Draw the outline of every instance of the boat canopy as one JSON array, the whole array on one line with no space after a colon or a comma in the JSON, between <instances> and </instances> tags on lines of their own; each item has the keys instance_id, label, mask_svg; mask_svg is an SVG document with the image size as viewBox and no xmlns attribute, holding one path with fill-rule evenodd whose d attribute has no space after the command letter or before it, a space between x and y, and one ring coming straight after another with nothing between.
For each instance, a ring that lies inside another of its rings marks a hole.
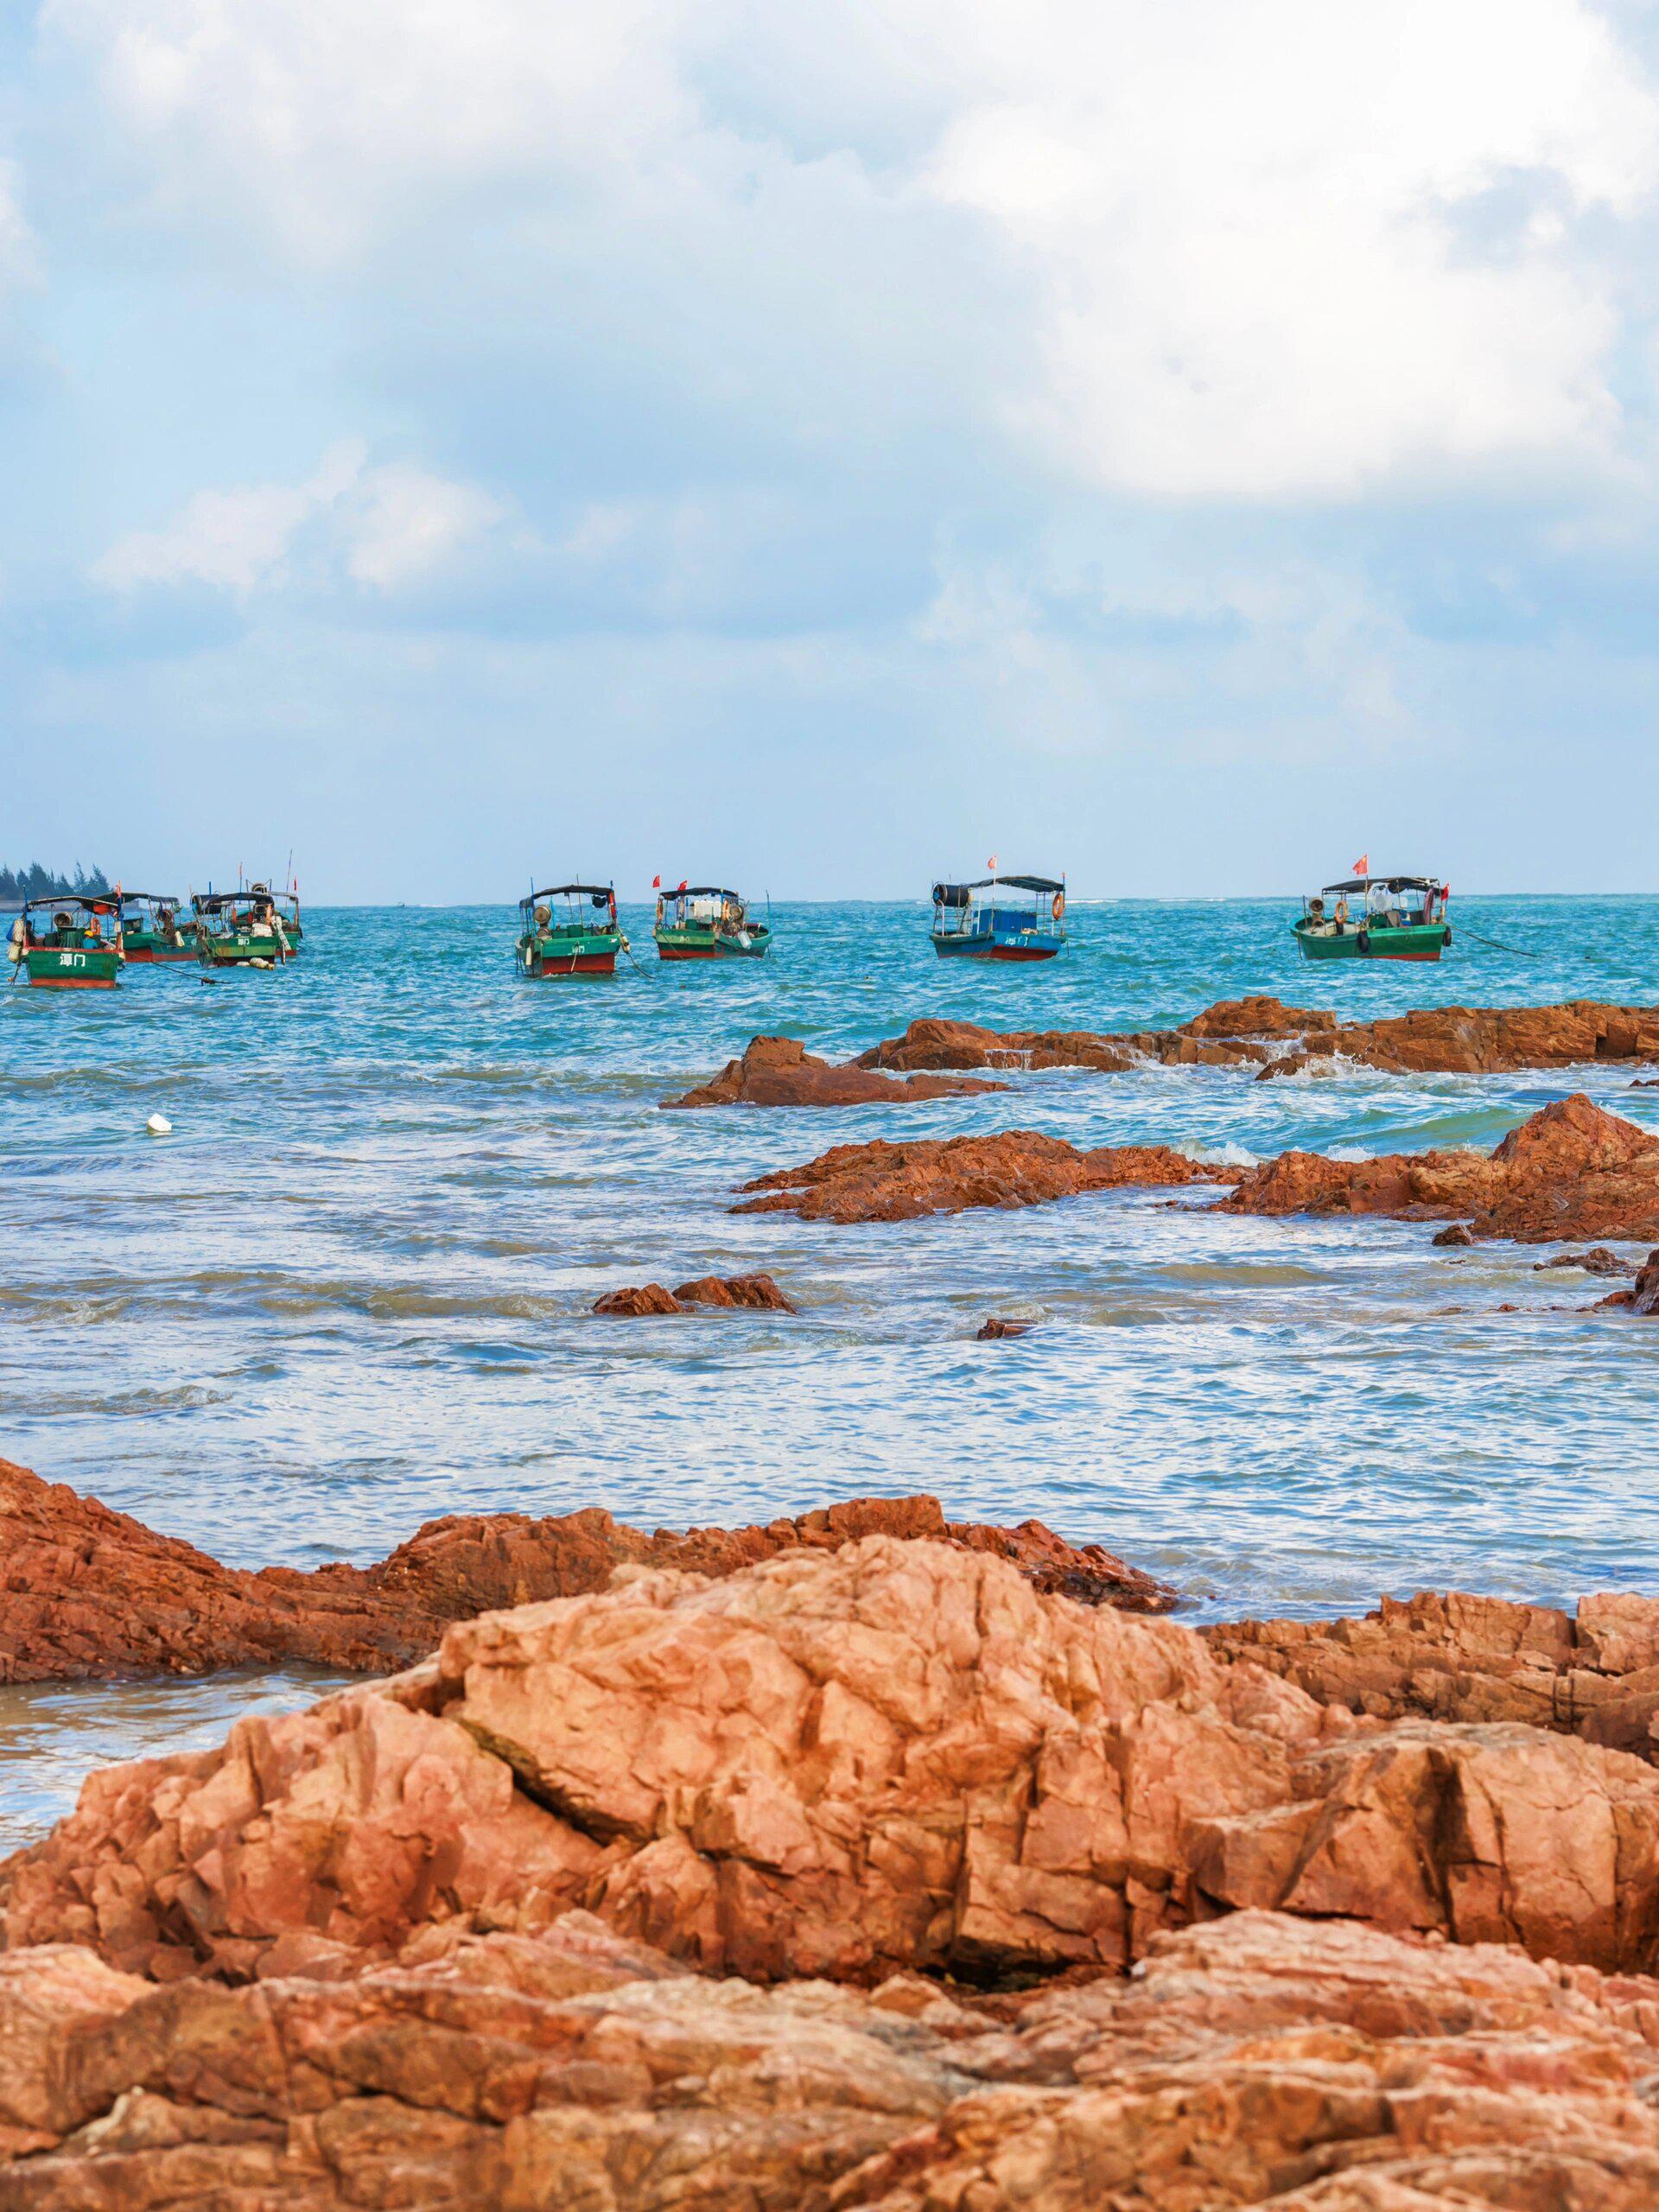
<instances>
[{"instance_id":1,"label":"boat canopy","mask_svg":"<svg viewBox=\"0 0 1659 2212\"><path fill-rule=\"evenodd\" d=\"M721 887L705 885L678 887L671 890L664 889L663 894L666 898L689 899L704 897L728 899L741 902L741 894L734 890Z\"/></svg>"},{"instance_id":2,"label":"boat canopy","mask_svg":"<svg viewBox=\"0 0 1659 2212\"><path fill-rule=\"evenodd\" d=\"M999 874L971 882L957 884L938 883L933 887L933 903L957 908L968 905L972 893L982 888L1005 887L1028 891L1037 894L1058 893L1065 889L1064 880L1025 874Z\"/></svg>"},{"instance_id":3,"label":"boat canopy","mask_svg":"<svg viewBox=\"0 0 1659 2212\"><path fill-rule=\"evenodd\" d=\"M183 903L175 894L154 894L128 891L120 893L120 902L123 906L132 905L162 906L176 907Z\"/></svg>"},{"instance_id":4,"label":"boat canopy","mask_svg":"<svg viewBox=\"0 0 1659 2212\"><path fill-rule=\"evenodd\" d=\"M198 913L214 913L247 905L257 897L268 899L272 895L256 884L234 892L192 894L191 905Z\"/></svg>"},{"instance_id":5,"label":"boat canopy","mask_svg":"<svg viewBox=\"0 0 1659 2212\"><path fill-rule=\"evenodd\" d=\"M528 908L539 899L562 896L588 896L596 907L611 904L614 897L613 887L578 882L573 882L532 891L519 900L521 907Z\"/></svg>"},{"instance_id":6,"label":"boat canopy","mask_svg":"<svg viewBox=\"0 0 1659 2212\"><path fill-rule=\"evenodd\" d=\"M25 915L35 910L67 911L79 908L96 914L112 914L118 912L120 902L113 893L103 895L63 893L33 898L24 901L19 911Z\"/></svg>"},{"instance_id":7,"label":"boat canopy","mask_svg":"<svg viewBox=\"0 0 1659 2212\"><path fill-rule=\"evenodd\" d=\"M1352 879L1322 886L1322 894L1332 893L1343 894L1366 892L1376 886L1394 891L1414 890L1439 891L1443 888L1442 880L1421 876L1402 875L1376 875Z\"/></svg>"}]
</instances>

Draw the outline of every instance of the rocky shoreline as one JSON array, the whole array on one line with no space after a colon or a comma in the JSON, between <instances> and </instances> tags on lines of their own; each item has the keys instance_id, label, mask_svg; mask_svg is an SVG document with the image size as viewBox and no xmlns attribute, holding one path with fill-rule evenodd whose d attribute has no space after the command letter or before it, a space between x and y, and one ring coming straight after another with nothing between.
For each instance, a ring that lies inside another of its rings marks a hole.
<instances>
[{"instance_id":1,"label":"rocky shoreline","mask_svg":"<svg viewBox=\"0 0 1659 2212\"><path fill-rule=\"evenodd\" d=\"M221 1747L99 1773L51 1835L0 1866L0 2212L194 2205L211 2212L379 2205L771 2212L1204 2212L1221 2205L1299 2212L1647 2212L1658 2197L1659 1599L1587 1598L1576 1612L1430 1595L1356 1621L1192 1629L1046 1591L999 1548L935 1535L831 1534L809 1516L810 1535L716 1574L638 1560L590 1590L453 1622L420 1666L287 1715L238 1721Z\"/></svg>"}]
</instances>

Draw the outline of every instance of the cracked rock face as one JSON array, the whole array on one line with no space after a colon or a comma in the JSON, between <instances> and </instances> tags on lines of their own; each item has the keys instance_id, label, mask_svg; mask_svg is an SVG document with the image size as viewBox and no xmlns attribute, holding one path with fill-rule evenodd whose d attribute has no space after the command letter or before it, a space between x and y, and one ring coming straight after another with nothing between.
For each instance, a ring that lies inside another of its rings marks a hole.
<instances>
[{"instance_id":1,"label":"cracked rock face","mask_svg":"<svg viewBox=\"0 0 1659 2212\"><path fill-rule=\"evenodd\" d=\"M387 1956L428 1924L535 1930L575 1906L702 1969L766 1980L822 1974L862 1982L907 1969L976 1976L1132 1965L1160 1931L1249 1906L1353 1918L1383 1929L1517 1942L1536 1955L1633 1972L1649 1966L1659 1926L1659 1775L1642 1758L1572 1736L1509 1722L1363 1716L1247 1657L1220 1656L1195 1630L1042 1594L1008 1558L955 1544L869 1536L832 1552L798 1548L717 1580L665 1569L625 1569L611 1589L458 1623L426 1667L283 1718L245 1718L221 1750L111 1770L89 1780L75 1814L0 1872L0 1929L6 1944L85 1943L122 1971L247 1978L313 1955Z\"/></svg>"},{"instance_id":2,"label":"cracked rock face","mask_svg":"<svg viewBox=\"0 0 1659 2212\"><path fill-rule=\"evenodd\" d=\"M835 1065L807 1052L799 1040L777 1036L756 1036L739 1059L731 1060L718 1076L681 1097L660 1102L665 1109L690 1109L733 1104L799 1108L913 1103L996 1091L1007 1086L980 1079L927 1074L902 1077L873 1071L858 1064Z\"/></svg>"},{"instance_id":3,"label":"cracked rock face","mask_svg":"<svg viewBox=\"0 0 1659 2212\"><path fill-rule=\"evenodd\" d=\"M1659 1655L1659 1602L1587 1599L1578 1613L1427 1597L1357 1624L1253 1624L1205 1635L1045 1594L996 1545L870 1535L828 1548L800 1544L721 1578L635 1565L607 1589L456 1623L423 1667L284 1717L243 1719L220 1749L94 1775L74 1815L0 1871L0 2212L261 2212L364 2204L625 2212L1210 2212L1229 2205L1285 2212L1649 2212L1659 2198L1659 1772L1578 1726L1598 1707L1577 1681L1638 1684Z\"/></svg>"},{"instance_id":4,"label":"cracked rock face","mask_svg":"<svg viewBox=\"0 0 1659 2212\"><path fill-rule=\"evenodd\" d=\"M993 2005L906 1975L861 1993L816 1980L763 1988L704 1979L573 1912L532 1936L428 1929L387 1961L228 1987L194 1981L162 1986L111 1974L84 1950L48 1948L0 1962L0 2212L405 2206L683 2212L1211 2212L1226 2207L1336 2212L1649 2212L1659 2196L1659 2117L1646 2093L1659 2042L1659 1983L1541 1967L1512 1949L1427 1945L1351 1925L1253 1912L1156 1939L1141 1973Z\"/></svg>"}]
</instances>

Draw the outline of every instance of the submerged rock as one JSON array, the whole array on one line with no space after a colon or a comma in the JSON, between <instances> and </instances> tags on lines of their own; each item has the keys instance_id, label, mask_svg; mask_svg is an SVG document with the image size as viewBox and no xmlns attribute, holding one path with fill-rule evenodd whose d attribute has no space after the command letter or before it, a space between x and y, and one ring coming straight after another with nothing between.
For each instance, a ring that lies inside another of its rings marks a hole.
<instances>
[{"instance_id":1,"label":"submerged rock","mask_svg":"<svg viewBox=\"0 0 1659 2212\"><path fill-rule=\"evenodd\" d=\"M992 1317L987 1319L976 1333L976 1341L989 1341L1018 1338L1031 1332L1034 1325L1031 1320Z\"/></svg>"},{"instance_id":2,"label":"submerged rock","mask_svg":"<svg viewBox=\"0 0 1659 2212\"><path fill-rule=\"evenodd\" d=\"M428 1523L385 1560L367 1568L238 1570L27 1470L0 1459L0 1681L58 1680L149 1673L195 1675L250 1663L300 1660L352 1671L387 1672L433 1651L448 1624L499 1606L601 1590L620 1565L671 1566L715 1576L794 1548L828 1549L873 1532L935 1536L976 1548L999 1548L1036 1580L1052 1575L1058 1557L1096 1587L1096 1600L1159 1611L1174 1603L1174 1593L1094 1544L1071 1548L1033 1521L1011 1531L949 1521L932 1497L851 1501L762 1527L645 1534L596 1509L540 1520L520 1514L451 1516Z\"/></svg>"},{"instance_id":3,"label":"submerged rock","mask_svg":"<svg viewBox=\"0 0 1659 2212\"><path fill-rule=\"evenodd\" d=\"M894 1222L983 1206L1017 1208L1087 1192L1136 1185L1174 1186L1236 1180L1236 1176L1161 1146L1107 1147L1083 1153L1059 1139L1017 1129L995 1135L837 1146L799 1168L779 1170L742 1185L742 1193L765 1193L732 1209L735 1212L788 1211L807 1220L840 1223Z\"/></svg>"},{"instance_id":4,"label":"submerged rock","mask_svg":"<svg viewBox=\"0 0 1659 2212\"><path fill-rule=\"evenodd\" d=\"M855 1104L911 1103L1004 1090L1007 1086L984 1081L928 1075L902 1080L866 1071L861 1065L836 1065L808 1053L798 1040L781 1036L756 1036L740 1058L729 1061L720 1075L681 1097L660 1102L665 1109L698 1108L729 1104L776 1107L834 1107Z\"/></svg>"},{"instance_id":5,"label":"submerged rock","mask_svg":"<svg viewBox=\"0 0 1659 2212\"><path fill-rule=\"evenodd\" d=\"M794 1314L800 1311L767 1274L760 1274L727 1278L709 1275L682 1285L671 1292L657 1283L617 1290L601 1298L591 1309L595 1315L627 1318L683 1314L712 1307L736 1310L765 1310Z\"/></svg>"},{"instance_id":6,"label":"submerged rock","mask_svg":"<svg viewBox=\"0 0 1659 2212\"><path fill-rule=\"evenodd\" d=\"M1627 1276L1632 1272L1630 1265L1605 1246L1598 1246L1585 1251L1562 1254L1536 1263L1534 1271L1573 1268L1600 1276ZM1444 1240L1436 1237L1436 1243Z\"/></svg>"}]
</instances>

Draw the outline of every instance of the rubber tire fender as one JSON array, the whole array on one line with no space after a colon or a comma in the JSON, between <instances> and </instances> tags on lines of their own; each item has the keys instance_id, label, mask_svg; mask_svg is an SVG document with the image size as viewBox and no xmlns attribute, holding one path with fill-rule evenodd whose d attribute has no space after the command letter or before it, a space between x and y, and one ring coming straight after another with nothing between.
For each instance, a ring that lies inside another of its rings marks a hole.
<instances>
[{"instance_id":1,"label":"rubber tire fender","mask_svg":"<svg viewBox=\"0 0 1659 2212\"><path fill-rule=\"evenodd\" d=\"M1370 957L1370 934L1368 929L1361 928L1357 933L1357 943L1359 957Z\"/></svg>"}]
</instances>

